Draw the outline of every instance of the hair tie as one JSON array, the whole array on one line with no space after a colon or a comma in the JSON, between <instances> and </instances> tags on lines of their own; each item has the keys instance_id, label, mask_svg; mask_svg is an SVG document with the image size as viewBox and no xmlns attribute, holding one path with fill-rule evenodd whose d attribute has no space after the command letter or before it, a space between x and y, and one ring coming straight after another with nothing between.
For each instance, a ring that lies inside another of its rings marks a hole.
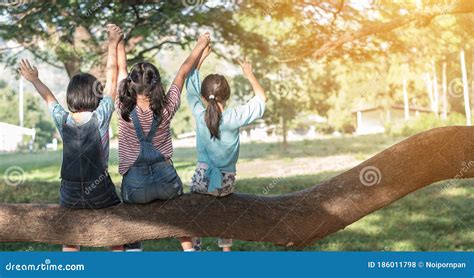
<instances>
[{"instance_id":1,"label":"hair tie","mask_svg":"<svg viewBox=\"0 0 474 278\"><path fill-rule=\"evenodd\" d=\"M211 96L210 94L208 98L210 99L208 100L215 99L215 95L211 94Z\"/></svg>"}]
</instances>

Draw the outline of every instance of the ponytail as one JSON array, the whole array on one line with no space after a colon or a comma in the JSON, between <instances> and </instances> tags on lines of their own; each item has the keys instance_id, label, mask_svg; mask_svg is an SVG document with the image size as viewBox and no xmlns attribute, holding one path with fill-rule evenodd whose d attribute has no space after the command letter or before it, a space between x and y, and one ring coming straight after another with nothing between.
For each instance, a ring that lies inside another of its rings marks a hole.
<instances>
[{"instance_id":1,"label":"ponytail","mask_svg":"<svg viewBox=\"0 0 474 278\"><path fill-rule=\"evenodd\" d=\"M211 139L220 139L219 128L222 117L222 113L220 109L219 104L225 105L225 102L229 99L230 95L230 88L227 81L224 76L217 74L209 74L203 81L201 87L201 94L206 100L208 104L205 115L205 122L209 130L211 135Z\"/></svg>"},{"instance_id":2,"label":"ponytail","mask_svg":"<svg viewBox=\"0 0 474 278\"><path fill-rule=\"evenodd\" d=\"M130 122L130 114L136 105L136 98L137 98L136 94L132 88L130 82L131 84L131 79L132 78L128 77L126 79L122 80L119 86L119 94L120 112L122 119L126 120L126 121Z\"/></svg>"},{"instance_id":3,"label":"ponytail","mask_svg":"<svg viewBox=\"0 0 474 278\"><path fill-rule=\"evenodd\" d=\"M137 95L142 95L147 97L150 102L150 108L153 112L155 116L159 118L161 116L162 110L165 105L165 92L158 69L153 65L144 61L143 63L138 63L133 66L127 78L121 81L119 88L119 97L120 107L119 107L121 116L123 120L130 122L130 114L136 106L137 100Z\"/></svg>"},{"instance_id":4,"label":"ponytail","mask_svg":"<svg viewBox=\"0 0 474 278\"><path fill-rule=\"evenodd\" d=\"M222 116L222 113L220 109L216 99L214 98L210 98L208 102L208 106L206 110L205 119L206 124L209 130L211 135L211 139L215 138L220 139L219 132L219 127Z\"/></svg>"}]
</instances>

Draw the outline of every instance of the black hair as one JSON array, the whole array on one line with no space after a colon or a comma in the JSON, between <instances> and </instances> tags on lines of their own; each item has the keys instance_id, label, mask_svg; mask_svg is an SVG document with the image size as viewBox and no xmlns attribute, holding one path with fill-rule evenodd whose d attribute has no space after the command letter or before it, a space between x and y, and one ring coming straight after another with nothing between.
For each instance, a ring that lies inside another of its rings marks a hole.
<instances>
[{"instance_id":1,"label":"black hair","mask_svg":"<svg viewBox=\"0 0 474 278\"><path fill-rule=\"evenodd\" d=\"M220 139L219 128L222 116L222 113L219 107L218 103L224 104L228 100L230 96L230 88L228 83L224 76L217 74L209 74L203 81L201 87L201 95L208 103L205 115L205 121L211 135L211 139L215 138Z\"/></svg>"},{"instance_id":2,"label":"black hair","mask_svg":"<svg viewBox=\"0 0 474 278\"><path fill-rule=\"evenodd\" d=\"M127 78L120 82L119 91L120 110L121 116L125 121L130 121L130 114L136 105L137 95L145 95L150 101L150 107L155 116L160 116L163 108L165 105L165 92L158 69L153 64L146 62L142 62L134 65L131 70Z\"/></svg>"},{"instance_id":3,"label":"black hair","mask_svg":"<svg viewBox=\"0 0 474 278\"><path fill-rule=\"evenodd\" d=\"M68 109L72 112L77 112L94 111L98 106L102 97L103 90L103 86L97 78L90 74L86 73L80 73L73 76L69 82L66 95Z\"/></svg>"}]
</instances>

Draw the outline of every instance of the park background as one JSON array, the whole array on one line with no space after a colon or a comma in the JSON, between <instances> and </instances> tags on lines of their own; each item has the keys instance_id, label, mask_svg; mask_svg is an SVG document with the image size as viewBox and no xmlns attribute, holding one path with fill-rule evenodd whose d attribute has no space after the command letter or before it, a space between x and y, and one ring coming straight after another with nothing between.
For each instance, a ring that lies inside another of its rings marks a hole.
<instances>
[{"instance_id":1,"label":"park background","mask_svg":"<svg viewBox=\"0 0 474 278\"><path fill-rule=\"evenodd\" d=\"M229 1L180 0L176 1L130 1L126 4L112 1L36 1L3 1L0 13L0 120L1 124L0 185L0 203L58 203L61 142L44 104L31 85L21 81L15 71L20 58L29 58L38 67L41 77L63 105L69 77L80 71L90 72L103 80L106 34L103 27L110 21L122 26L126 34L129 65L142 60L149 60L158 66L167 87L201 32L210 31L214 52L203 66L202 75L217 72L225 75L231 83L232 105L242 104L252 96L251 89L233 59L246 55L253 62L255 74L262 83L269 97L264 118L242 131L241 156L238 164L237 191L263 195L283 194L313 186L353 167L404 138L435 127L471 124L474 80L474 9L471 1L381 0L342 1ZM416 192L315 243L303 250L355 251L360 250L474 250L474 180L456 180L437 183ZM173 161L184 183L189 185L196 161L192 117L183 96L180 110L172 123L175 151ZM112 137L109 170L119 191L121 179L117 171L117 115L112 120ZM59 246L36 243L0 243L0 250L60 250ZM175 238L145 242L145 250L170 251L179 250L179 243ZM236 241L234 250L292 250L267 243ZM205 239L204 250L218 250L214 239Z\"/></svg>"}]
</instances>

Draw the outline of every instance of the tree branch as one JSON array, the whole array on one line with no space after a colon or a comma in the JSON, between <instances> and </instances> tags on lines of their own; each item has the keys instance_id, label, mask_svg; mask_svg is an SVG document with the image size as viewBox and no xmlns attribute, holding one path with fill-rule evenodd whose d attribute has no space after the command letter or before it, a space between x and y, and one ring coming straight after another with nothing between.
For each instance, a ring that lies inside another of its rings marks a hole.
<instances>
[{"instance_id":1,"label":"tree branch","mask_svg":"<svg viewBox=\"0 0 474 278\"><path fill-rule=\"evenodd\" d=\"M455 14L470 13L474 12L474 1L468 0L460 0L452 4L446 4L446 7L429 7L423 11L419 11L395 18L387 22L377 24L373 24L362 27L358 32L347 32L334 40L328 41L315 50L313 49L291 58L279 59L277 57L276 61L282 63L289 63L297 61L310 56L315 59L319 59L331 51L346 43L350 42L372 35L379 33L385 33L404 26L412 22L419 22L424 25L428 24L434 17L449 14Z\"/></svg>"},{"instance_id":2,"label":"tree branch","mask_svg":"<svg viewBox=\"0 0 474 278\"><path fill-rule=\"evenodd\" d=\"M146 53L156 49L161 49L164 45L168 44L181 45L181 42L179 41L165 40L156 45L153 46L142 50L135 55L131 60L134 61L138 60L143 59L144 54L146 54Z\"/></svg>"},{"instance_id":3,"label":"tree branch","mask_svg":"<svg viewBox=\"0 0 474 278\"><path fill-rule=\"evenodd\" d=\"M352 169L316 186L301 191L274 197L237 194L217 199L207 195L187 194L167 202L158 201L143 205L124 204L109 208L97 210L74 210L62 208L57 205L25 204L0 204L0 242L41 242L57 244L68 244L92 246L109 246L144 240L186 236L203 236L232 238L249 241L270 242L287 246L305 246L344 228L354 222L418 189L438 181L474 177L474 127L445 127L418 134L387 149ZM373 186L363 186L364 177L366 182L374 181ZM372 170L372 181L368 170Z\"/></svg>"}]
</instances>

